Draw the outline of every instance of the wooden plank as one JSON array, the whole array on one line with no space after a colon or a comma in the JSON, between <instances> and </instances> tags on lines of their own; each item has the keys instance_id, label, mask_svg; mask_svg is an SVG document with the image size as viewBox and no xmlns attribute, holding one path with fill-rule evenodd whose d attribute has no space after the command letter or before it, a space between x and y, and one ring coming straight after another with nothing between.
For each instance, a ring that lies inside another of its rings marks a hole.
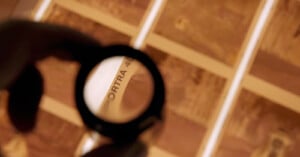
<instances>
[{"instance_id":1,"label":"wooden plank","mask_svg":"<svg viewBox=\"0 0 300 157\"><path fill-rule=\"evenodd\" d=\"M59 3L55 3L58 4L54 6L49 15L45 21L48 22L61 25L64 25L82 32L98 40L104 46L116 43L128 44L130 40L130 36L129 35L118 32L111 27L108 27L102 24L98 23L97 22L97 21L84 16L77 12L72 9L71 10L67 7L65 7L65 5L60 6L62 5ZM80 12L84 12L85 11L80 8L76 9L81 11ZM101 16L97 18L101 19ZM119 25L120 27L123 25Z\"/></svg>"},{"instance_id":2,"label":"wooden plank","mask_svg":"<svg viewBox=\"0 0 300 157\"><path fill-rule=\"evenodd\" d=\"M100 11L113 17L121 20L127 23L137 26L141 23L142 17L144 16L145 12L149 5L151 1L151 0L134 1L128 0L109 0L111 1L103 0L76 0L75 1L81 3L79 4L85 5Z\"/></svg>"},{"instance_id":3,"label":"wooden plank","mask_svg":"<svg viewBox=\"0 0 300 157\"><path fill-rule=\"evenodd\" d=\"M299 33L300 27L300 2L296 0L292 0L288 1L281 1L277 10L274 16L263 40L261 45L259 54L256 59L252 69L251 74L280 87L296 94L300 96L300 83L299 79L300 75L300 52L299 54L300 46L300 37Z\"/></svg>"},{"instance_id":4,"label":"wooden plank","mask_svg":"<svg viewBox=\"0 0 300 157\"><path fill-rule=\"evenodd\" d=\"M73 124L79 127L83 127L84 126L80 116L76 108L68 106L48 96L43 96L40 106L41 109L56 116L65 121Z\"/></svg>"},{"instance_id":5,"label":"wooden plank","mask_svg":"<svg viewBox=\"0 0 300 157\"><path fill-rule=\"evenodd\" d=\"M249 26L257 8L260 0L231 0L227 1L217 0L210 1L202 0L191 0L187 1L183 0L169 0L155 30L155 33L181 44L194 50L214 58L228 65L233 65Z\"/></svg>"},{"instance_id":6,"label":"wooden plank","mask_svg":"<svg viewBox=\"0 0 300 157\"><path fill-rule=\"evenodd\" d=\"M166 151L178 157L195 156L196 153L205 133L206 129L203 125L200 125L188 119L183 116L172 111L171 109L167 108L165 114L165 119L163 123L163 127L161 131L158 136L157 140L155 141L154 145L162 150Z\"/></svg>"},{"instance_id":7,"label":"wooden plank","mask_svg":"<svg viewBox=\"0 0 300 157\"><path fill-rule=\"evenodd\" d=\"M150 34L147 40L147 44L151 45L150 46L163 51L168 54L172 56L174 56L194 65L205 70L213 73L214 74L224 78L228 78L232 76L232 71L229 66L214 59L205 55L201 54L194 50L187 47L183 46L160 35L155 34L151 33L153 34Z\"/></svg>"},{"instance_id":8,"label":"wooden plank","mask_svg":"<svg viewBox=\"0 0 300 157\"><path fill-rule=\"evenodd\" d=\"M71 0L55 0L55 3L64 8L80 15L83 17L87 18L101 24L118 32L125 34L129 36L134 36L136 35L138 30L137 29L135 26L128 24L118 19L112 17L103 13L104 12L99 11L96 9L86 6L82 5L78 2Z\"/></svg>"},{"instance_id":9,"label":"wooden plank","mask_svg":"<svg viewBox=\"0 0 300 157\"><path fill-rule=\"evenodd\" d=\"M148 152L148 156L146 157L159 157L157 156L162 157L176 157L176 156L165 151L157 147L154 146L150 147L150 148Z\"/></svg>"},{"instance_id":10,"label":"wooden plank","mask_svg":"<svg viewBox=\"0 0 300 157\"><path fill-rule=\"evenodd\" d=\"M229 122L225 127L225 131L224 136L215 156L218 157L225 156L238 157L243 156L256 157L279 156L297 157L300 152L298 148L300 141L299 135L300 129L299 125L300 119L300 115L297 113L280 106L280 105L254 94L251 92L244 90L241 94L233 113L230 118Z\"/></svg>"},{"instance_id":11,"label":"wooden plank","mask_svg":"<svg viewBox=\"0 0 300 157\"><path fill-rule=\"evenodd\" d=\"M300 67L294 65L289 62L283 60L269 53L265 53L261 51L256 58L252 68L251 70L251 74L257 77L273 84L283 89L293 93L299 96L300 96Z\"/></svg>"},{"instance_id":12,"label":"wooden plank","mask_svg":"<svg viewBox=\"0 0 300 157\"><path fill-rule=\"evenodd\" d=\"M300 99L299 95L297 95L288 91L284 90L281 88L263 80L252 75L247 75L243 83L243 87L248 90L254 93L272 101L279 105L298 113L300 113Z\"/></svg>"}]
</instances>

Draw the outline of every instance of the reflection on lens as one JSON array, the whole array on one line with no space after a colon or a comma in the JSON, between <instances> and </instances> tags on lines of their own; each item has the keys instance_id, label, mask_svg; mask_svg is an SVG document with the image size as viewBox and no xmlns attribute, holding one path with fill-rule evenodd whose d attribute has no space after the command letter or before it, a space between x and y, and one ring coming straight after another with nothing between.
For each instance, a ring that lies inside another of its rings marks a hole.
<instances>
[{"instance_id":1,"label":"reflection on lens","mask_svg":"<svg viewBox=\"0 0 300 157\"><path fill-rule=\"evenodd\" d=\"M153 92L153 86L154 84L150 73L144 65L136 60L126 57L113 57L106 59L97 65L90 73L84 88L84 98L90 110L96 115L100 118L110 122L120 123L127 122L141 115L143 111L145 111L149 104L152 98Z\"/></svg>"}]
</instances>

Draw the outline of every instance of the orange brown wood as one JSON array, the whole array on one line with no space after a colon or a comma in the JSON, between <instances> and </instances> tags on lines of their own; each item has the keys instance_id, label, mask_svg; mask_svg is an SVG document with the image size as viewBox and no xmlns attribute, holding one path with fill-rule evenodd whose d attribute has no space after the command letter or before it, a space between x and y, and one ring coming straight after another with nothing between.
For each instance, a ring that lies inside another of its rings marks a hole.
<instances>
[{"instance_id":1,"label":"orange brown wood","mask_svg":"<svg viewBox=\"0 0 300 157\"><path fill-rule=\"evenodd\" d=\"M166 86L166 116L165 127L160 139L158 139L158 145L174 154L178 156L195 156L198 147L201 142L209 120L212 113L216 105L225 82L225 80L212 74L174 57L171 56L152 47L146 47L145 51L153 58L162 73ZM169 141L174 140L174 143ZM197 140L193 139L197 138Z\"/></svg>"},{"instance_id":2,"label":"orange brown wood","mask_svg":"<svg viewBox=\"0 0 300 157\"><path fill-rule=\"evenodd\" d=\"M217 157L230 156L246 156L253 157L282 156L296 157L300 153L298 147L300 143L299 133L300 129L299 125L300 119L299 114L290 110L286 109L271 101L256 95L248 91L244 90L239 97L235 110L231 116L228 124L225 128L225 132L220 146L215 156Z\"/></svg>"},{"instance_id":3,"label":"orange brown wood","mask_svg":"<svg viewBox=\"0 0 300 157\"><path fill-rule=\"evenodd\" d=\"M122 20L130 24L138 26L140 23L145 12L148 7L151 0L134 1L130 0L112 0L108 1L104 0L75 0L84 5L85 5L89 6L109 15L121 20Z\"/></svg>"},{"instance_id":4,"label":"orange brown wood","mask_svg":"<svg viewBox=\"0 0 300 157\"><path fill-rule=\"evenodd\" d=\"M252 69L251 72L254 75L293 93L300 95L300 85L299 81L300 75L300 52L299 54L300 46L300 37L299 33L300 27L300 2L296 0L291 0L289 1L281 1L268 29L260 47L259 52Z\"/></svg>"},{"instance_id":5,"label":"orange brown wood","mask_svg":"<svg viewBox=\"0 0 300 157\"><path fill-rule=\"evenodd\" d=\"M199 52L203 53L212 57L229 65L233 65L247 31L259 2L258 0L235 0L226 1L216 0L212 1L200 0L172 0L168 1L155 30L155 32L167 38L175 41L178 43L194 49Z\"/></svg>"}]
</instances>

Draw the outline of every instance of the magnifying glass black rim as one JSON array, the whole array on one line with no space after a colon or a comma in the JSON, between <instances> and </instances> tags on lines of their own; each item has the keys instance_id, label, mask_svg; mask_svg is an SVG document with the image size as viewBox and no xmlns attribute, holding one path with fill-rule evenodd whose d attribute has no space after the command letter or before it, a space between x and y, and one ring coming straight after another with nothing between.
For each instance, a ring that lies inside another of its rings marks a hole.
<instances>
[{"instance_id":1,"label":"magnifying glass black rim","mask_svg":"<svg viewBox=\"0 0 300 157\"><path fill-rule=\"evenodd\" d=\"M113 45L115 46L110 46L99 49L93 49L100 55L97 55L97 59L89 60L91 61L82 62L76 81L76 91L75 89L76 101L77 107L82 118L84 122L90 129L95 130L101 134L109 137L116 141L125 141L134 139L142 132L154 124L155 121L161 119L162 117L161 113L162 111L165 98L165 90L163 80L161 75L158 69L153 61L147 55L140 51L124 45ZM154 89L152 99L146 110L136 118L129 121L128 122L118 123L109 122L94 115L89 109L84 99L83 91L85 83L89 74L93 68L105 59L115 56L123 56L132 58L137 60L143 64L149 71L152 77L154 84Z\"/></svg>"}]
</instances>

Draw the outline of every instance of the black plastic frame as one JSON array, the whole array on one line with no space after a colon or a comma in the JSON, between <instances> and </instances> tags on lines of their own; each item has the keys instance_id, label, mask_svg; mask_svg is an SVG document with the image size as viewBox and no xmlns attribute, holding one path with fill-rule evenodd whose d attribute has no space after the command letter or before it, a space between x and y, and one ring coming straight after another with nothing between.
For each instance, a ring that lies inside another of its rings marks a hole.
<instances>
[{"instance_id":1,"label":"black plastic frame","mask_svg":"<svg viewBox=\"0 0 300 157\"><path fill-rule=\"evenodd\" d=\"M133 140L142 132L154 124L156 120L162 119L162 114L163 106L165 98L165 90L163 80L161 75L158 69L153 61L147 55L140 51L132 48L128 46L120 45L115 45L113 46L105 47L100 50L102 51L98 53L97 59L95 58L91 61L83 62L79 71L76 82L76 91L75 95L76 97L77 107L82 118L84 122L90 129L95 130L101 134L109 137L116 141L121 142L125 142L129 140ZM146 110L140 115L136 118L128 122L122 123L113 123L99 118L92 113L85 102L83 94L84 85L91 70L99 63L105 59L115 56L123 56L132 58L137 60L141 62L149 71L151 73L154 84L154 89L152 99Z\"/></svg>"}]
</instances>

